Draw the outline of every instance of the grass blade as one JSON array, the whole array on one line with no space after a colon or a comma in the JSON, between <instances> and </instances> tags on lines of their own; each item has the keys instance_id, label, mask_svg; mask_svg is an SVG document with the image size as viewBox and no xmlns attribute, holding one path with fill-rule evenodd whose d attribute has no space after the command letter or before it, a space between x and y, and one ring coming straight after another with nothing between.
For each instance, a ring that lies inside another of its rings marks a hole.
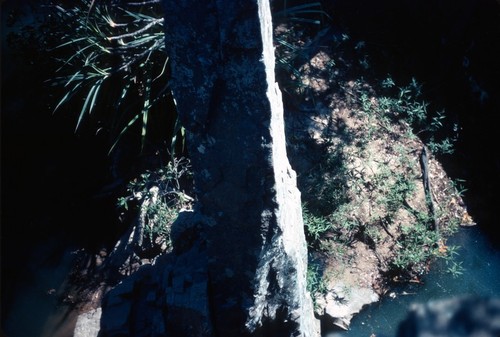
<instances>
[{"instance_id":1,"label":"grass blade","mask_svg":"<svg viewBox=\"0 0 500 337\"><path fill-rule=\"evenodd\" d=\"M75 133L78 129L88 108L87 108L92 99L91 99L93 96L93 94L97 87L97 84L94 84L89 91L86 98L83 106L80 112L76 126L75 131Z\"/></svg>"},{"instance_id":2,"label":"grass blade","mask_svg":"<svg viewBox=\"0 0 500 337\"><path fill-rule=\"evenodd\" d=\"M53 113L55 113L57 109L65 103L76 93L78 88L83 84L83 82L79 82L69 91L67 92L59 102L55 108L54 107Z\"/></svg>"}]
</instances>

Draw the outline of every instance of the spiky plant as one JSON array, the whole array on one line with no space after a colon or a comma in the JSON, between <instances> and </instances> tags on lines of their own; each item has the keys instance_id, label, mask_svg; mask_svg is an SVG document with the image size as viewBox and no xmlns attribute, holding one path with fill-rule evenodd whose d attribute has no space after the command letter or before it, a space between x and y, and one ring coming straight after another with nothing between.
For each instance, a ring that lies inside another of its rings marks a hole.
<instances>
[{"instance_id":1,"label":"spiky plant","mask_svg":"<svg viewBox=\"0 0 500 337\"><path fill-rule=\"evenodd\" d=\"M166 135L170 135L168 142L172 143L180 129L176 122L176 114L168 84L168 56L165 51L163 35L163 20L160 3L156 0L137 3L130 2L125 5L117 5L81 0L78 5L70 8L55 5L54 12L67 27L62 43L55 48L54 52L58 57L61 65L57 72L57 77L51 80L53 84L65 87L65 93L55 108L55 112L63 107L76 110L76 131L81 128L86 119L99 122L100 127L107 130L111 138L110 145L110 152L114 150L122 137L134 128L139 130L141 137L142 148L144 148L148 133L151 128L150 121L153 114L168 113L167 119L168 123L161 128Z\"/></svg>"}]
</instances>

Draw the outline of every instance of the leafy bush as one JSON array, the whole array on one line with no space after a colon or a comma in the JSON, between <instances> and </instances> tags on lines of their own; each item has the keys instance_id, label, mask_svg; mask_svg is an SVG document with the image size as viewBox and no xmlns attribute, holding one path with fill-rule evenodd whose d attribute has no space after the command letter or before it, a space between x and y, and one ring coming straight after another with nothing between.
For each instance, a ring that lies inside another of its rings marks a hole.
<instances>
[{"instance_id":1,"label":"leafy bush","mask_svg":"<svg viewBox=\"0 0 500 337\"><path fill-rule=\"evenodd\" d=\"M192 185L191 176L191 170L189 160L185 158L174 158L167 166L153 171L148 171L140 175L140 177L131 181L128 185L127 189L128 195L118 199L117 204L118 208L125 212L130 212L132 207L139 213L138 222L143 234L142 241L142 246L163 246L163 250L171 248L170 237L170 228L181 209L188 209L192 207L193 198L186 193L184 188Z\"/></svg>"},{"instance_id":2,"label":"leafy bush","mask_svg":"<svg viewBox=\"0 0 500 337\"><path fill-rule=\"evenodd\" d=\"M426 267L428 262L439 255L438 248L438 243L441 238L439 233L429 230L426 221L426 215L423 215L424 221L411 224L411 226L401 226L402 235L398 238L396 246L397 251L394 257L391 261L392 272L394 273L411 276L416 275L423 275L426 271Z\"/></svg>"},{"instance_id":3,"label":"leafy bush","mask_svg":"<svg viewBox=\"0 0 500 337\"><path fill-rule=\"evenodd\" d=\"M311 214L306 205L303 205L302 210L305 229L307 240L311 246L318 245L320 240L327 231L331 230L331 225L326 217L318 216Z\"/></svg>"},{"instance_id":4,"label":"leafy bush","mask_svg":"<svg viewBox=\"0 0 500 337\"><path fill-rule=\"evenodd\" d=\"M325 253L325 249L335 249L340 245L350 247L359 240L376 251L378 245L393 241L392 258L382 264L388 274L404 275L411 277L423 273L429 261L437 257L443 257L439 250L440 244L445 236L451 234L457 228L451 215L442 214L446 209L438 208L439 214L429 214L425 200L418 204L408 204L416 199L418 190L422 191L421 172L416 137L418 133L426 132L431 136L442 126L440 113L434 118L429 118L428 103L417 100L421 88L415 81L396 91L395 96L379 96L369 87L357 80L349 89L358 100L350 116L350 127L336 129L334 133L326 134L322 137L327 140L325 147L325 157L309 174L304 185L308 186L303 192L308 205L304 210L304 220L307 236L311 242L312 253ZM431 229L435 217L446 219L447 225L439 232ZM381 85L386 88L395 87L393 80L388 77Z\"/></svg>"},{"instance_id":5,"label":"leafy bush","mask_svg":"<svg viewBox=\"0 0 500 337\"><path fill-rule=\"evenodd\" d=\"M308 268L306 277L307 283L307 289L311 295L313 301L314 307L318 306L316 300L318 296L325 295L328 291L327 283L325 282L325 278L323 277L323 273L319 265L313 261L309 261Z\"/></svg>"}]
</instances>

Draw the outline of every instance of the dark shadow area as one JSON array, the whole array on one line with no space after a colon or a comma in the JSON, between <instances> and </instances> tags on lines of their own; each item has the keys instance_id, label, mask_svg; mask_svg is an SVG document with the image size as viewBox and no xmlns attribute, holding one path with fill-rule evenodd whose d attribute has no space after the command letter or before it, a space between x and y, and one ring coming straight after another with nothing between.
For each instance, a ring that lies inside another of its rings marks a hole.
<instances>
[{"instance_id":1,"label":"dark shadow area","mask_svg":"<svg viewBox=\"0 0 500 337\"><path fill-rule=\"evenodd\" d=\"M112 154L107 154L123 126L111 118L120 114L105 104L99 104L88 118L84 118L77 132L75 128L85 97L85 91L74 96L73 100L54 113L54 108L69 89L49 81L68 73L57 72L62 62L74 53L74 49L54 50L66 38L70 26L65 26L55 14L53 5L71 8L77 4L83 12L82 1L72 0L6 0L1 3L2 24L1 79L1 262L1 297L2 331L11 316L17 316L16 329L23 329L22 321L33 317L33 323L23 331L10 331L9 336L39 336L37 331L53 309L68 299L62 297L68 282L74 282L70 273L91 272L97 255L111 251L122 234L126 233L129 219L120 219L116 204L118 197L123 196L127 183L145 170L156 168L169 160L167 140L171 139L175 117L175 107L171 98L159 103L149 116L148 139L142 144L140 123L136 123L123 136ZM109 100L123 86L118 75L101 90L109 93ZM121 123L128 123L137 109L137 102L126 101ZM154 92L164 90L164 83L155 80ZM182 142L178 141L176 153L183 154ZM139 90L142 82L139 78L133 90Z\"/></svg>"},{"instance_id":2,"label":"dark shadow area","mask_svg":"<svg viewBox=\"0 0 500 337\"><path fill-rule=\"evenodd\" d=\"M1 297L2 331L13 308L18 308L16 301L29 295L38 295L48 301L35 303L30 308L42 315L49 315L51 308L48 304L55 301L55 291L66 275L56 275L58 266L67 271L71 258L69 252L76 249L84 249L93 252L104 246L112 246L122 228L115 211L116 194L100 194L103 187L110 182L109 161L107 154L107 138L90 133L73 133L75 122L72 116L52 113L56 98L53 87L44 82L55 75L55 64L44 51L44 45L32 44L20 45L21 41L8 35L17 27L25 26L21 38L28 42L37 42L33 38L38 32L38 17L46 14L44 7L29 1L2 1L1 102ZM40 273L44 273L47 289L39 289ZM37 317L33 317L32 331L38 323ZM12 331L10 336L22 336L19 332ZM19 317L24 312L16 312Z\"/></svg>"}]
</instances>

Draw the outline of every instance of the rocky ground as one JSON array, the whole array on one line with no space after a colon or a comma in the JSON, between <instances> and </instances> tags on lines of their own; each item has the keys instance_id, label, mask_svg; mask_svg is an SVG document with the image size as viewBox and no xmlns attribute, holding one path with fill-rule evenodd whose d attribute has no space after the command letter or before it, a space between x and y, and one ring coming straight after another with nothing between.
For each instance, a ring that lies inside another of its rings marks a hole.
<instances>
[{"instance_id":1,"label":"rocky ground","mask_svg":"<svg viewBox=\"0 0 500 337\"><path fill-rule=\"evenodd\" d=\"M387 296L392 284L399 282L420 282L420 277L428 271L430 260L422 264L416 272L409 275L392 274L390 266L401 245L399 240L405 229L416 225L413 210L428 214L421 161L424 144L407 122L384 123L384 113L395 106L382 107L385 98L376 90L383 79L378 79L370 72L362 42L351 41L327 28L310 40L283 27L276 32L286 39L295 34L292 40L297 41L308 51L309 55L291 56L288 60L299 60L295 65L298 78L286 91L293 97L287 106L289 153L293 167L298 171L299 185L303 193L303 199L311 203L324 197L324 189L318 188L318 172L328 186L329 172L323 172L331 155L341 153L346 168L348 204L351 213L348 217L361 224L365 232L373 230L375 234L355 237L346 245L328 237L322 239L320 249L312 248L312 256L323 263L323 290L316 294L318 316L343 329L348 329L351 317L365 305L377 301L383 296ZM446 236L452 233L458 225L467 226L474 225L455 184L448 176L437 158L425 147L428 154L428 169L426 173L430 182L435 221L441 236L436 247L437 255L447 256ZM388 205L382 201L391 191L374 187L381 176L388 181L402 175L413 183L415 188L402 203L406 205L390 217L390 221L377 221L376 219L387 219ZM288 50L284 49L282 53L286 59ZM329 217L330 221L335 221L336 217Z\"/></svg>"}]
</instances>

